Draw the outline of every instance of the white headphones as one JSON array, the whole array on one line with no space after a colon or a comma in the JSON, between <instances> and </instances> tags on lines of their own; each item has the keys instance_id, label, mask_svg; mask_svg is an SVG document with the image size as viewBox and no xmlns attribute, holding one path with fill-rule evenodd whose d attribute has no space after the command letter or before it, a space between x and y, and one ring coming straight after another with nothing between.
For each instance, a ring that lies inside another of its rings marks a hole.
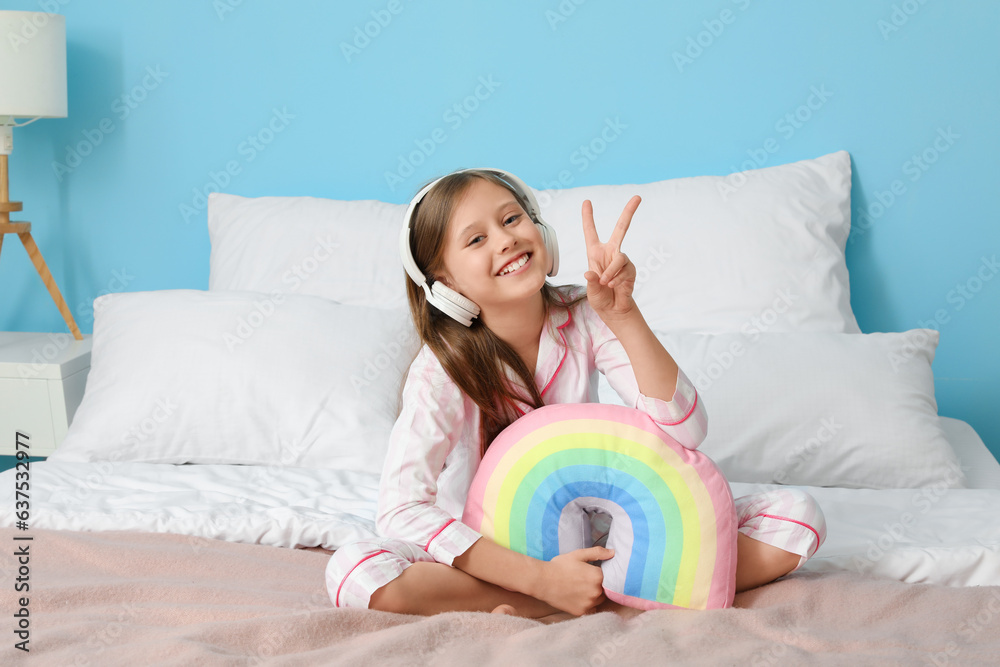
<instances>
[{"instance_id":1,"label":"white headphones","mask_svg":"<svg viewBox=\"0 0 1000 667\"><path fill-rule=\"evenodd\" d=\"M426 277L418 267L412 253L411 242L412 219L415 208L429 191L445 177L441 177L421 189L410 202L405 214L404 225L400 235L400 252L402 261L408 275L417 285L423 288L428 302L439 310L467 327L471 326L473 318L477 317L480 312L479 306L456 291L449 288L440 281L435 281L430 286ZM551 262L547 276L553 276L557 274L559 261L557 240L554 229L541 219L539 206L531 189L515 175L499 169L465 169L453 173L461 173L469 171L488 171L502 179L514 190L528 207L526 212L538 227Z\"/></svg>"}]
</instances>

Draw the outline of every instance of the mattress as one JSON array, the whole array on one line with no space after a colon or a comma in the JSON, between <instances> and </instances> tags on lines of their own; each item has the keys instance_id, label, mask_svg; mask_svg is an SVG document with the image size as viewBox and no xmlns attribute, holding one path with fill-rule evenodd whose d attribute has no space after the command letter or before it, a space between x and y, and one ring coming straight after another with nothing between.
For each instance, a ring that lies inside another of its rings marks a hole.
<instances>
[{"instance_id":1,"label":"mattress","mask_svg":"<svg viewBox=\"0 0 1000 667\"><path fill-rule=\"evenodd\" d=\"M133 463L81 463L42 461L30 466L31 528L59 530L160 532L280 547L320 547L333 550L351 541L375 535L374 520L378 488L378 475L344 471L233 465L176 465ZM861 489L802 487L814 496L824 510L828 526L827 540L802 571L851 571L887 577L903 581L941 584L951 586L1000 585L1000 522L995 521L994 509L1000 505L1000 466L968 423L943 417L943 424L968 476L969 489ZM0 472L0 526L13 527L17 520L14 508L15 470ZM730 483L734 497L777 487L773 485L737 483Z\"/></svg>"}]
</instances>

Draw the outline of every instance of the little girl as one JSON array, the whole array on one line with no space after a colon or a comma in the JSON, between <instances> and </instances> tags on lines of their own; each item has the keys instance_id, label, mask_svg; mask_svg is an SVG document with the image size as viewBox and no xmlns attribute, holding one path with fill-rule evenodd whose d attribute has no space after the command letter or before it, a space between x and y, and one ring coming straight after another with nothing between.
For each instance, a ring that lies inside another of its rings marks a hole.
<instances>
[{"instance_id":1,"label":"little girl","mask_svg":"<svg viewBox=\"0 0 1000 667\"><path fill-rule=\"evenodd\" d=\"M626 404L647 413L666 433L688 449L696 449L706 436L707 415L694 386L651 331L632 298L636 268L619 248L641 198L630 199L606 243L598 239L591 202L584 201L582 215L589 267L585 287L548 285L545 278L558 270L558 251L553 230L541 220L532 191L513 175L497 170L463 170L441 178L422 189L410 204L401 240L410 309L423 346L411 365L403 387L401 411L392 431L380 486L376 526L383 538L348 544L334 552L326 571L327 590L334 605L427 615L448 611L494 611L550 622L597 611L614 611L626 616L639 612L604 598L602 570L590 563L615 557L613 551L600 545L606 538L607 516L593 515L595 546L562 554L546 562L500 547L460 521L472 479L489 443L520 415L547 404L597 402L596 371L602 372ZM811 496L791 487L736 498L738 519L736 591L748 590L798 569L822 545L826 531L822 512Z\"/></svg>"}]
</instances>

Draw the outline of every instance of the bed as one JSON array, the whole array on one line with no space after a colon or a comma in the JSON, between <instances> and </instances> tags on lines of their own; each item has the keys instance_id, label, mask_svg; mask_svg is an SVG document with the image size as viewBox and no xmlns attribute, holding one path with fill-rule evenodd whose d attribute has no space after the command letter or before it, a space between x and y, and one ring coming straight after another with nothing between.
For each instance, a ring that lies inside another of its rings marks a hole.
<instances>
[{"instance_id":1,"label":"bed","mask_svg":"<svg viewBox=\"0 0 1000 667\"><path fill-rule=\"evenodd\" d=\"M4 661L59 665L178 664L662 664L995 664L1000 644L1000 466L969 424L937 414L931 366L940 335L932 329L864 334L852 314L844 248L850 243L850 156L842 151L811 160L719 177L703 176L644 184L537 191L544 217L559 233L562 270L556 283L573 283L585 268L578 208L586 197L609 226L632 193L644 197L623 249L638 267L636 299L651 326L698 387L709 413L709 434L701 448L726 472L734 497L787 484L809 490L827 515L828 539L800 571L737 596L732 609L648 611L628 621L598 613L555 625L506 616L457 611L428 618L332 607L323 581L328 555L345 543L373 534L379 475L403 373L419 347L408 319L396 246L403 206L377 202L213 194L210 199L211 270L209 291L175 290L106 295L96 300L92 367L83 401L64 442L48 460L0 474L0 529L9 547L0 559L7 587L8 630ZM30 509L15 507L15 484L27 477ZM602 402L621 402L600 376L593 387Z\"/></svg>"}]
</instances>

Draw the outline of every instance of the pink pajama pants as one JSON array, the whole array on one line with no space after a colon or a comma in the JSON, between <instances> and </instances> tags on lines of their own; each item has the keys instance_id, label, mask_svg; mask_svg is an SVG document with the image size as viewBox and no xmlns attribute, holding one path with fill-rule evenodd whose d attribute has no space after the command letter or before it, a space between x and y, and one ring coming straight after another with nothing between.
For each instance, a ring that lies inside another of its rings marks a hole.
<instances>
[{"instance_id":1,"label":"pink pajama pants","mask_svg":"<svg viewBox=\"0 0 1000 667\"><path fill-rule=\"evenodd\" d=\"M819 549L826 536L825 518L820 507L809 494L792 486L735 498L739 532L752 538L801 556L796 571ZM378 538L354 542L338 549L331 557L326 570L327 589L334 606L367 608L374 592L397 577L413 562L435 562L428 553L414 544L391 538ZM591 516L592 535L596 544L605 544L609 526L606 515Z\"/></svg>"}]
</instances>

